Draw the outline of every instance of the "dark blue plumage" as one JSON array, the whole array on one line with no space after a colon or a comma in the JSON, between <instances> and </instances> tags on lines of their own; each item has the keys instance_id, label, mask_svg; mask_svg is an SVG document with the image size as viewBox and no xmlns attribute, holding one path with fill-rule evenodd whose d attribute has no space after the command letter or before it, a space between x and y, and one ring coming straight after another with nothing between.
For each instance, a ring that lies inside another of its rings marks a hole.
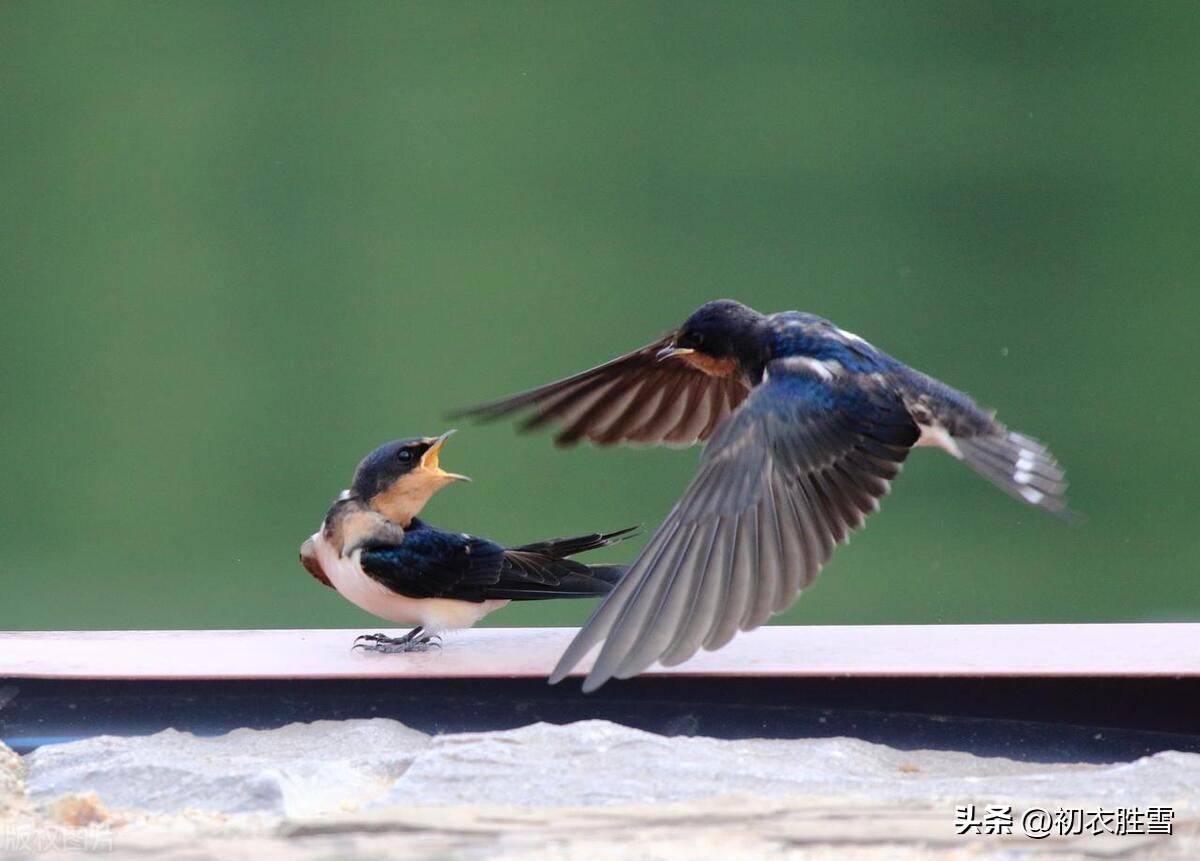
<instances>
[{"instance_id":1,"label":"dark blue plumage","mask_svg":"<svg viewBox=\"0 0 1200 861\"><path fill-rule=\"evenodd\" d=\"M784 312L767 317L768 354L771 359L799 356L804 356L819 360L840 362L847 370L856 373L867 373L890 370L896 363L886 355L869 344L842 331L828 321L815 315L798 312Z\"/></svg>"},{"instance_id":2,"label":"dark blue plumage","mask_svg":"<svg viewBox=\"0 0 1200 861\"><path fill-rule=\"evenodd\" d=\"M625 566L581 563L569 557L619 542L637 532L637 528L554 539L508 548L481 537L435 528L416 517L428 500L442 487L467 477L445 471L440 465L440 451L453 430L436 437L419 437L392 441L377 448L359 463L351 487L339 495L322 520L320 529L300 545L300 562L315 578L361 608L393 623L417 626L398 639L381 633L359 636L354 647L376 652L423 651L436 643L441 631L466 628L513 600L591 597L608 593L624 574Z\"/></svg>"},{"instance_id":3,"label":"dark blue plumage","mask_svg":"<svg viewBox=\"0 0 1200 861\"><path fill-rule=\"evenodd\" d=\"M595 613L565 653L550 680L558 681L597 644L604 643L584 687L590 691L612 677L631 677L656 661L679 664L699 648L718 649L739 630L750 630L788 606L811 583L836 546L876 508L914 445L940 446L1012 496L1052 514L1069 519L1063 472L1041 442L1008 429L968 396L908 366L820 316L794 311L765 315L732 300L716 300L699 308L674 332L659 341L581 374L464 412L489 419L531 408L525 427L561 422L560 445L586 439L602 445L620 442L682 444L707 441L699 472L619 585Z\"/></svg>"},{"instance_id":4,"label":"dark blue plumage","mask_svg":"<svg viewBox=\"0 0 1200 861\"><path fill-rule=\"evenodd\" d=\"M364 572L393 592L411 598L448 598L472 602L582 597L607 594L626 569L616 565L586 565L567 557L614 543L633 533L634 529L549 541L510 550L495 542L469 534L442 530L415 518L404 528L402 541L364 542L359 560Z\"/></svg>"}]
</instances>

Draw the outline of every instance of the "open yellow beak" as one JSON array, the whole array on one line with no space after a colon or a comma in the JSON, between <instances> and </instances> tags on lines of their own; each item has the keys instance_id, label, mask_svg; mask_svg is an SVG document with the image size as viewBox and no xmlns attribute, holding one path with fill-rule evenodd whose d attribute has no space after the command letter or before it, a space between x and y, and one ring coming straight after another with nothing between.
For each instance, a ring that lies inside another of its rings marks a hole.
<instances>
[{"instance_id":1,"label":"open yellow beak","mask_svg":"<svg viewBox=\"0 0 1200 861\"><path fill-rule=\"evenodd\" d=\"M442 469L439 464L439 452L449 437L456 433L456 429L451 429L437 437L423 455L420 462L420 467L429 470L436 476L446 481L472 481L469 477L460 474L450 473Z\"/></svg>"}]
</instances>

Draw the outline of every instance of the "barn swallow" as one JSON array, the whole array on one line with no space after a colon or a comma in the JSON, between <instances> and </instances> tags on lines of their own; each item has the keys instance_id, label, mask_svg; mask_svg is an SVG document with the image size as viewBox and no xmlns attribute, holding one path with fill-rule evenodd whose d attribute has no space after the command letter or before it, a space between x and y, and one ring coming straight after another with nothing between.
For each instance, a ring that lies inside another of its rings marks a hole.
<instances>
[{"instance_id":1,"label":"barn swallow","mask_svg":"<svg viewBox=\"0 0 1200 861\"><path fill-rule=\"evenodd\" d=\"M702 647L712 651L789 607L817 576L835 548L878 507L913 446L939 447L1017 499L1067 520L1075 516L1066 508L1064 473L1041 442L1008 429L966 395L906 365L820 316L793 311L764 315L733 300L719 300L702 305L678 329L643 348L566 379L459 413L490 419L530 410L524 429L559 423L558 444L590 442L684 445L706 442L698 474L631 566L628 576L601 604L565 652L550 679L556 683L598 643L604 643L583 688L592 691L609 679L632 677L655 662L678 665Z\"/></svg>"},{"instance_id":2,"label":"barn swallow","mask_svg":"<svg viewBox=\"0 0 1200 861\"><path fill-rule=\"evenodd\" d=\"M341 593L349 602L390 622L418 626L398 639L376 634L359 636L356 647L379 652L421 651L436 643L441 631L466 628L513 600L592 597L608 593L626 571L626 565L585 565L568 558L579 553L613 544L632 534L636 529L551 540L510 548L471 534L443 531L416 518L425 504L442 487L468 478L441 469L438 455L453 430L439 436L396 440L374 449L358 466L350 488L339 495L325 515L320 529L300 546L300 563L319 581Z\"/></svg>"}]
</instances>

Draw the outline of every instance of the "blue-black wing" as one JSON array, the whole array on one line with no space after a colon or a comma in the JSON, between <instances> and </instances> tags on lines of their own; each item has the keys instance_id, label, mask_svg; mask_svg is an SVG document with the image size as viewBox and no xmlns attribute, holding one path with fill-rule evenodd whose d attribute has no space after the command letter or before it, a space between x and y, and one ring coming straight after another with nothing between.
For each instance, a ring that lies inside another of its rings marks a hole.
<instances>
[{"instance_id":1,"label":"blue-black wing","mask_svg":"<svg viewBox=\"0 0 1200 861\"><path fill-rule=\"evenodd\" d=\"M659 361L657 353L672 342L670 336L576 375L493 402L457 411L452 416L467 416L490 420L522 412L533 412L521 427L529 431L553 422L563 428L555 438L558 445L572 445L584 439L602 446L625 442L652 445L688 446L707 439L713 431L745 398L749 390L745 383L736 379L711 376L683 361Z\"/></svg>"},{"instance_id":2,"label":"blue-black wing","mask_svg":"<svg viewBox=\"0 0 1200 861\"><path fill-rule=\"evenodd\" d=\"M625 538L632 530L562 539L509 550L485 538L437 529L414 518L400 543L368 545L361 552L360 563L365 573L394 592L413 598L448 598L476 602L492 599L531 600L547 598L588 597L607 593L626 571L624 566L586 565L564 557L570 554L605 546Z\"/></svg>"},{"instance_id":3,"label":"blue-black wing","mask_svg":"<svg viewBox=\"0 0 1200 861\"><path fill-rule=\"evenodd\" d=\"M610 678L636 675L657 660L668 665L683 662L699 648L717 649L740 631L753 629L790 605L814 579L837 545L876 508L920 433L900 398L881 379L864 385L861 378L843 381L809 358L786 358L769 363L765 380L730 418L714 431L692 484L632 565L627 576L591 617L561 659L550 681L558 681L601 640L604 644L583 687L591 691Z\"/></svg>"}]
</instances>

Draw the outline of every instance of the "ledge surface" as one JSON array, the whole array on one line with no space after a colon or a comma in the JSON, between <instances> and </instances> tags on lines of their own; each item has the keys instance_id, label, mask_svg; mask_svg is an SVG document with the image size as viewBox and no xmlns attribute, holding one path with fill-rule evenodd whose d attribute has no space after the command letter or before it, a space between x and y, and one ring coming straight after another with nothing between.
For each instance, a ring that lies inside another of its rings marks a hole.
<instances>
[{"instance_id":1,"label":"ledge surface","mask_svg":"<svg viewBox=\"0 0 1200 861\"><path fill-rule=\"evenodd\" d=\"M702 652L680 667L651 669L646 675L800 677L1200 677L1200 623L1149 623L1141 624L1100 624L768 627L740 636L719 652ZM449 634L442 649L422 653L379 655L353 651L350 644L362 630L272 630L0 632L0 678L107 679L545 678L575 633L575 628L484 628ZM590 658L579 666L580 674L590 666Z\"/></svg>"}]
</instances>

